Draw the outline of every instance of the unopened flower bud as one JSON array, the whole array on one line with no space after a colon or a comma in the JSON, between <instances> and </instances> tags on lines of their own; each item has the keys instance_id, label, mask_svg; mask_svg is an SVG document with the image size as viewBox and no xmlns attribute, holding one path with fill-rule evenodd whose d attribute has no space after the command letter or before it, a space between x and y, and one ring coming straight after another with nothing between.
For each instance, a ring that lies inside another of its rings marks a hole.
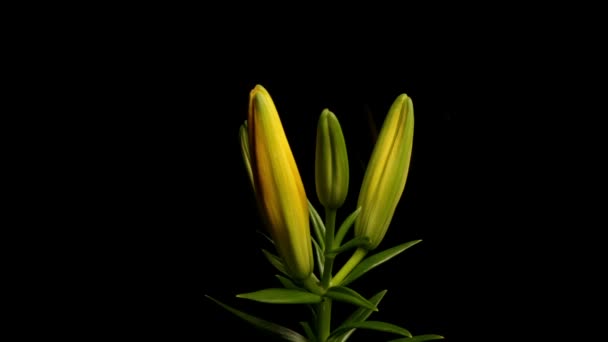
<instances>
[{"instance_id":1,"label":"unopened flower bud","mask_svg":"<svg viewBox=\"0 0 608 342\"><path fill-rule=\"evenodd\" d=\"M315 175L316 189L319 200L324 207L335 209L341 207L345 200L348 192L349 180L349 164L345 140L337 117L327 109L324 109L318 121L316 141L315 170Z\"/></svg>"},{"instance_id":2,"label":"unopened flower bud","mask_svg":"<svg viewBox=\"0 0 608 342\"><path fill-rule=\"evenodd\" d=\"M262 86L258 85L250 92L249 113L247 122L249 141L249 148L253 183L260 209L276 246L278 253L283 260L289 273L296 279L305 279L313 272L313 260L309 221L308 202L300 175L274 103L268 92Z\"/></svg>"},{"instance_id":3,"label":"unopened flower bud","mask_svg":"<svg viewBox=\"0 0 608 342\"><path fill-rule=\"evenodd\" d=\"M365 236L371 239L367 250L372 250L379 245L386 233L404 189L409 168L412 149L414 122L413 105L411 99L405 94L401 94L393 103L387 114L375 145L365 173L359 197L357 206L363 208L355 222L355 237Z\"/></svg>"}]
</instances>

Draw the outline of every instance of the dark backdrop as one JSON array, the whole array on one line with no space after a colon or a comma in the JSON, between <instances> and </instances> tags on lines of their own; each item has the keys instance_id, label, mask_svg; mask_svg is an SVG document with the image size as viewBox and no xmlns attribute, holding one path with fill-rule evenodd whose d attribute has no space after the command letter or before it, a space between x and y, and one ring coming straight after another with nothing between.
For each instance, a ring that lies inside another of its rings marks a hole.
<instances>
[{"instance_id":1,"label":"dark backdrop","mask_svg":"<svg viewBox=\"0 0 608 342\"><path fill-rule=\"evenodd\" d=\"M102 248L97 257L103 276L95 275L92 281L104 289L98 296L104 331L129 326L131 336L165 336L171 340L229 341L264 336L204 298L206 294L253 313L299 328L285 313L305 319L307 312L284 306L270 306L236 299L235 294L279 285L259 249L266 244L256 231L262 229L240 154L238 127L246 119L249 90L261 83L273 96L305 183L308 197L317 204L313 175L316 120L325 107L335 112L343 126L352 170L349 199L339 218L353 210L366 161L372 148L370 124L379 127L394 98L405 92L413 99L416 120L412 161L406 188L381 249L415 239L424 241L371 273L353 286L367 297L384 288L389 290L375 317L404 326L415 334L438 333L453 341L466 341L498 332L497 326L526 324L522 312L535 312L516 293L534 293L536 303L550 302L534 280L552 267L543 259L524 259L534 246L542 245L547 238L546 209L537 202L554 194L553 176L539 166L556 152L547 140L532 138L552 125L544 106L547 96L537 81L549 73L542 65L543 58L508 49L510 41L444 31L413 49L414 34L370 35L324 36L322 42L301 36L294 40L259 29L229 37L196 34L196 26L178 23L170 29L154 31L119 40L124 45L103 57L94 75L105 82L97 94L93 126L82 135L95 143L85 151L95 175L89 179L96 202L91 214L99 228L95 233ZM356 332L354 341L369 337L374 335ZM519 314L511 316L506 308L516 308Z\"/></svg>"},{"instance_id":2,"label":"dark backdrop","mask_svg":"<svg viewBox=\"0 0 608 342\"><path fill-rule=\"evenodd\" d=\"M363 172L373 144L370 121L379 128L392 101L403 92L413 98L416 121L412 163L406 187L392 223L380 248L387 248L414 239L423 239L422 243L372 272L354 287L367 297L383 289L389 290L376 317L404 326L416 334L435 333L456 337L475 327L476 316L499 299L485 290L495 277L496 260L488 261L486 251L497 236L494 230L506 228L511 218L495 208L496 193L508 185L500 178L506 171L496 171L501 165L502 142L497 142L494 113L487 107L487 117L473 117L472 113L480 113L494 90L464 84L464 73L455 65L419 66L411 62L365 65L344 61L350 67L337 73L333 68L312 71L306 62L285 69L268 62L245 64L239 73L215 69L213 64L198 70L196 58L186 58L187 66L175 66L174 75L151 76L150 94L141 94L144 111L134 108L125 121L126 146L117 146L121 159L117 177L122 188L118 200L129 219L114 229L127 239L124 246L130 257L122 269L127 280L119 286L127 301L127 313L122 307L120 315L136 320L142 329L203 339L225 332L225 341L257 336L258 332L204 298L206 294L253 313L299 328L285 316L285 311L303 320L308 312L287 307L263 305L236 299L235 294L278 285L272 267L266 262L259 248L268 247L256 230L263 230L240 154L238 128L246 117L249 91L257 84L265 86L274 99L303 177L308 197L317 204L314 182L314 142L317 117L325 107L331 109L341 121L347 143L352 173L348 201L339 218L354 210ZM479 125L477 120L488 120L488 126ZM358 333L360 340L373 335ZM343 68L342 61L335 61L337 67Z\"/></svg>"}]
</instances>

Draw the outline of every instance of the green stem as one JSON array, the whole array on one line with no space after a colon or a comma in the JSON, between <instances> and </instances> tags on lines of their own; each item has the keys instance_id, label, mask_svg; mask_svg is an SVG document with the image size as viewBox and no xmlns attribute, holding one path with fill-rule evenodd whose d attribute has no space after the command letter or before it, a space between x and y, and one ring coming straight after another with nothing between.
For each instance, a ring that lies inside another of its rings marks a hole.
<instances>
[{"instance_id":1,"label":"green stem","mask_svg":"<svg viewBox=\"0 0 608 342\"><path fill-rule=\"evenodd\" d=\"M359 214L361 210L360 206L357 210L347 217L339 228L334 240L335 248L339 248L342 242L342 241L353 225L354 221Z\"/></svg>"},{"instance_id":2,"label":"green stem","mask_svg":"<svg viewBox=\"0 0 608 342\"><path fill-rule=\"evenodd\" d=\"M361 261L365 256L367 254L367 250L362 248L358 248L351 257L346 263L338 272L333 278L331 282L331 286L338 286L348 275Z\"/></svg>"},{"instance_id":3,"label":"green stem","mask_svg":"<svg viewBox=\"0 0 608 342\"><path fill-rule=\"evenodd\" d=\"M311 273L311 274L308 278L301 280L302 285L311 292L319 295L323 295L325 293L325 289L324 289L319 285L319 281L314 274L315 273Z\"/></svg>"},{"instance_id":4,"label":"green stem","mask_svg":"<svg viewBox=\"0 0 608 342\"><path fill-rule=\"evenodd\" d=\"M325 342L329 336L331 331L331 313L332 301L328 298L324 298L322 302L318 304L318 323L317 325L319 342ZM333 246L335 230L335 224L337 209L325 208L326 219L325 226L326 230L325 241L326 250L331 250ZM335 257L326 255L325 257L324 270L321 281L321 285L325 291L328 289L331 283L332 275L332 270Z\"/></svg>"},{"instance_id":5,"label":"green stem","mask_svg":"<svg viewBox=\"0 0 608 342\"><path fill-rule=\"evenodd\" d=\"M331 330L330 326L331 322L331 316L332 300L329 298L324 298L322 302L318 306L318 334L319 342L326 342L330 334Z\"/></svg>"},{"instance_id":6,"label":"green stem","mask_svg":"<svg viewBox=\"0 0 608 342\"><path fill-rule=\"evenodd\" d=\"M335 230L336 210L334 209L326 208L326 221L325 225L326 229L325 243L325 247L326 251L333 250L334 234ZM331 280L331 276L333 265L334 257L327 257L326 255L325 259L324 272L322 276L322 286L327 289Z\"/></svg>"}]
</instances>

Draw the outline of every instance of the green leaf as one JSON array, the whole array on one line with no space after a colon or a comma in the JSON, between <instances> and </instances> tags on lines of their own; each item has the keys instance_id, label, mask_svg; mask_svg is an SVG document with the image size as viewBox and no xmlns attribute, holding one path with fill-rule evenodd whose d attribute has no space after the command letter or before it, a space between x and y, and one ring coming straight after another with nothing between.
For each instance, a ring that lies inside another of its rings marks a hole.
<instances>
[{"instance_id":1,"label":"green leaf","mask_svg":"<svg viewBox=\"0 0 608 342\"><path fill-rule=\"evenodd\" d=\"M354 322L359 322L364 321L370 316L373 311L369 309L363 308L359 308L348 317L337 329L341 328L343 325ZM357 330L353 328L346 331L340 334L335 335L329 342L344 342ZM380 302L384 296L387 292L387 290L383 290L371 297L369 301L377 307Z\"/></svg>"},{"instance_id":2,"label":"green leaf","mask_svg":"<svg viewBox=\"0 0 608 342\"><path fill-rule=\"evenodd\" d=\"M275 245L275 243L270 236L269 236L263 232L259 230L256 230L257 233L261 235L268 241L273 245Z\"/></svg>"},{"instance_id":3,"label":"green leaf","mask_svg":"<svg viewBox=\"0 0 608 342\"><path fill-rule=\"evenodd\" d=\"M280 275L275 275L277 278L285 288L290 289L298 289L299 287L289 279Z\"/></svg>"},{"instance_id":4,"label":"green leaf","mask_svg":"<svg viewBox=\"0 0 608 342\"><path fill-rule=\"evenodd\" d=\"M276 304L309 304L322 302L322 297L316 294L301 290L296 289L274 288L270 288L268 289L260 290L255 292L239 294L235 297L252 300L265 303Z\"/></svg>"},{"instance_id":5,"label":"green leaf","mask_svg":"<svg viewBox=\"0 0 608 342\"><path fill-rule=\"evenodd\" d=\"M285 327L272 322L267 321L231 307L207 295L204 296L209 299L228 311L251 324L260 329L277 335L288 341L295 342L307 342L308 340L303 336L295 331Z\"/></svg>"},{"instance_id":6,"label":"green leaf","mask_svg":"<svg viewBox=\"0 0 608 342\"><path fill-rule=\"evenodd\" d=\"M316 236L316 238L322 251L326 250L325 249L325 233L326 229L323 221L314 207L308 200L309 208L309 213L311 218L311 222L313 230Z\"/></svg>"},{"instance_id":7,"label":"green leaf","mask_svg":"<svg viewBox=\"0 0 608 342\"><path fill-rule=\"evenodd\" d=\"M363 308L359 308L348 317L343 323L344 324L354 322L358 322L366 320L371 314L374 310ZM368 302L372 303L376 308L380 302L387 292L387 290L383 290L371 297Z\"/></svg>"},{"instance_id":8,"label":"green leaf","mask_svg":"<svg viewBox=\"0 0 608 342\"><path fill-rule=\"evenodd\" d=\"M324 263L325 257L323 251L317 243L314 238L311 240L313 244L315 251L315 255L318 266L318 268L320 273L318 274L322 275L324 270Z\"/></svg>"},{"instance_id":9,"label":"green leaf","mask_svg":"<svg viewBox=\"0 0 608 342\"><path fill-rule=\"evenodd\" d=\"M335 330L333 334L337 334L353 328L373 330L391 333L409 337L412 337L411 333L407 330L398 326L393 324L380 321L364 321L362 322L354 322L346 324L342 326Z\"/></svg>"},{"instance_id":10,"label":"green leaf","mask_svg":"<svg viewBox=\"0 0 608 342\"><path fill-rule=\"evenodd\" d=\"M379 311L378 310L375 305L355 291L349 288L341 286L330 288L325 294L325 296L338 301L350 303L359 306L375 311Z\"/></svg>"},{"instance_id":11,"label":"green leaf","mask_svg":"<svg viewBox=\"0 0 608 342\"><path fill-rule=\"evenodd\" d=\"M318 318L316 310L317 305L309 304L307 305L306 305L309 309L311 313L312 319L311 321L313 322L317 322L317 318Z\"/></svg>"},{"instance_id":12,"label":"green leaf","mask_svg":"<svg viewBox=\"0 0 608 342\"><path fill-rule=\"evenodd\" d=\"M334 245L336 246L340 246L342 241L352 226L359 214L360 214L362 207L359 207L345 219L339 228L337 232L336 236L334 240Z\"/></svg>"},{"instance_id":13,"label":"green leaf","mask_svg":"<svg viewBox=\"0 0 608 342\"><path fill-rule=\"evenodd\" d=\"M422 241L423 240L413 240L373 255L363 260L360 264L356 266L350 274L342 281L341 285L346 285L350 283L363 275L372 269L391 259L412 246Z\"/></svg>"},{"instance_id":14,"label":"green leaf","mask_svg":"<svg viewBox=\"0 0 608 342\"><path fill-rule=\"evenodd\" d=\"M286 275L288 275L288 274L284 265L282 261L279 257L264 249L262 249L262 251L269 262L280 272Z\"/></svg>"},{"instance_id":15,"label":"green leaf","mask_svg":"<svg viewBox=\"0 0 608 342\"><path fill-rule=\"evenodd\" d=\"M332 250L326 253L326 256L331 256L335 257L338 254L351 249L353 248L362 247L368 245L370 240L368 237L362 236L361 237L357 237L352 239L346 243L342 246L334 250Z\"/></svg>"},{"instance_id":16,"label":"green leaf","mask_svg":"<svg viewBox=\"0 0 608 342\"><path fill-rule=\"evenodd\" d=\"M309 340L309 342L316 342L316 338L315 335L308 322L302 321L304 322L299 322L300 324L303 328Z\"/></svg>"},{"instance_id":17,"label":"green leaf","mask_svg":"<svg viewBox=\"0 0 608 342\"><path fill-rule=\"evenodd\" d=\"M444 337L439 335L429 334L425 334L427 335L421 335L415 336L411 338L403 338L395 339L388 342L422 342L427 341L444 339Z\"/></svg>"}]
</instances>

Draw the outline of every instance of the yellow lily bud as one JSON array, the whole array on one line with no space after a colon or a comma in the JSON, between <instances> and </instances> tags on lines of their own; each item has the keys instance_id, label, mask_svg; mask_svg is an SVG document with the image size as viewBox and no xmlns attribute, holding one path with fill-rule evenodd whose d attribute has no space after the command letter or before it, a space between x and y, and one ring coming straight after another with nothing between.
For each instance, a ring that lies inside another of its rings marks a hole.
<instances>
[{"instance_id":1,"label":"yellow lily bud","mask_svg":"<svg viewBox=\"0 0 608 342\"><path fill-rule=\"evenodd\" d=\"M327 109L324 109L318 121L316 143L315 168L315 175L316 189L319 200L324 207L335 209L341 207L345 200L348 192L349 180L349 166L345 140L337 117Z\"/></svg>"},{"instance_id":2,"label":"yellow lily bud","mask_svg":"<svg viewBox=\"0 0 608 342\"><path fill-rule=\"evenodd\" d=\"M362 209L355 223L355 237L365 236L371 240L366 249L371 250L377 247L385 235L394 214L395 209L404 189L409 168L412 149L414 122L413 105L411 99L405 94L401 94L392 105L383 124L366 170L358 200L358 204Z\"/></svg>"},{"instance_id":3,"label":"yellow lily bud","mask_svg":"<svg viewBox=\"0 0 608 342\"><path fill-rule=\"evenodd\" d=\"M274 103L268 92L262 86L258 85L250 93L248 122L249 144L253 182L260 209L276 246L278 253L282 258L289 273L296 279L305 279L313 272L313 260L309 221L308 202L300 175Z\"/></svg>"}]
</instances>

